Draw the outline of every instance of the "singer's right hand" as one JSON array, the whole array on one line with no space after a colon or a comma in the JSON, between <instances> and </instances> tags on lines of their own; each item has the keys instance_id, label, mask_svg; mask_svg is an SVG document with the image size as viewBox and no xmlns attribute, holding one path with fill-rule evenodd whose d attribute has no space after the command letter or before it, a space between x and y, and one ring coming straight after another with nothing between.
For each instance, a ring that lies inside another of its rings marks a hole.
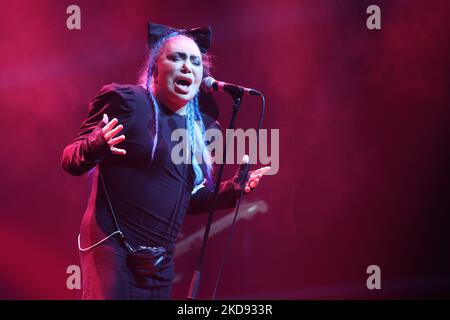
<instances>
[{"instance_id":1,"label":"singer's right hand","mask_svg":"<svg viewBox=\"0 0 450 320\"><path fill-rule=\"evenodd\" d=\"M108 143L110 149L113 154L125 155L127 150L123 149L116 148L115 145L125 140L125 136L123 135L116 137L115 136L123 129L123 125L120 124L116 126L118 122L117 117L109 121L108 117L105 113L103 116L102 123L103 126L102 131L105 139Z\"/></svg>"}]
</instances>

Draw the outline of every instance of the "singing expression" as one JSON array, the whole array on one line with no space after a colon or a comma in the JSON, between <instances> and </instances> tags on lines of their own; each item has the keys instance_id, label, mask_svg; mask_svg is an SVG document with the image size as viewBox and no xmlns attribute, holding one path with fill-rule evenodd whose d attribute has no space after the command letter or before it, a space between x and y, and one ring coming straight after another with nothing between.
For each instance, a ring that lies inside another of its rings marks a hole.
<instances>
[{"instance_id":1,"label":"singing expression","mask_svg":"<svg viewBox=\"0 0 450 320\"><path fill-rule=\"evenodd\" d=\"M184 106L193 99L199 89L202 79L203 73L203 69L201 53L196 43L191 39L185 36L180 35L169 39L164 44L156 63L154 74L154 82L155 94L158 100L171 110L176 111Z\"/></svg>"}]
</instances>

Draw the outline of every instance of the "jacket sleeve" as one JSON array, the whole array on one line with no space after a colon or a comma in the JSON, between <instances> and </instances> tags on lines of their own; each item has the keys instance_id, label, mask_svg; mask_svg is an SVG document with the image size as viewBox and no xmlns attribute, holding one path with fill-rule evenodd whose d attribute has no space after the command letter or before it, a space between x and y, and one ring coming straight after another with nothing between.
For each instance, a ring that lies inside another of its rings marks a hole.
<instances>
[{"instance_id":1,"label":"jacket sleeve","mask_svg":"<svg viewBox=\"0 0 450 320\"><path fill-rule=\"evenodd\" d=\"M117 118L124 128L119 134L125 134L127 128L129 124L132 112L122 95L123 86L115 84L110 84L103 87L91 101L89 104L89 110L87 118L81 125L79 132L73 141L65 147L62 156L61 163L64 170L73 175L78 176L83 174L91 169L105 158L112 154L102 132L102 122L103 114L107 114L110 122L113 118Z\"/></svg>"},{"instance_id":2,"label":"jacket sleeve","mask_svg":"<svg viewBox=\"0 0 450 320\"><path fill-rule=\"evenodd\" d=\"M192 196L190 201L188 210L186 214L195 215L200 214L207 213L211 210L218 210L229 209L235 207L238 198L240 194L240 192L234 184L234 178L229 180L221 183L219 189L218 194L214 194L214 192L210 190L206 187L202 187L195 192Z\"/></svg>"}]
</instances>

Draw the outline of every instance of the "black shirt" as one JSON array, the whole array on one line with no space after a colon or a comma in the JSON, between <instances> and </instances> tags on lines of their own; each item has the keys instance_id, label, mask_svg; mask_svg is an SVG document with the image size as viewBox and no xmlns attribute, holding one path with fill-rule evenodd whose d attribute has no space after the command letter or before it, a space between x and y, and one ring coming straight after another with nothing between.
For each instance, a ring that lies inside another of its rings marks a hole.
<instances>
[{"instance_id":1,"label":"black shirt","mask_svg":"<svg viewBox=\"0 0 450 320\"><path fill-rule=\"evenodd\" d=\"M121 85L113 83L102 88L90 104L88 118L84 121L76 138L64 150L62 162L63 168L71 174L80 175L90 170L98 164L115 214L119 225L130 243L135 246L143 245L164 246L171 252L186 212L195 213L207 212L213 202L220 209L235 206L235 193L221 192L220 199L215 197L207 188L202 188L193 195L194 173L191 164L174 164L171 159L172 148L180 141L171 141L171 135L175 129L186 128L186 118L160 106L158 140L154 159L152 159L153 138L155 133L155 111L146 91L142 86L128 85ZM82 247L89 246L117 230L114 223L98 172L94 172L88 206L82 221L81 232ZM116 155L111 153L105 139L99 132L101 128L100 123L105 112L111 121L115 116L124 127L117 135L125 134L125 140L115 146L126 150L126 155ZM202 113L203 120L206 128L215 126L214 120Z\"/></svg>"}]
</instances>

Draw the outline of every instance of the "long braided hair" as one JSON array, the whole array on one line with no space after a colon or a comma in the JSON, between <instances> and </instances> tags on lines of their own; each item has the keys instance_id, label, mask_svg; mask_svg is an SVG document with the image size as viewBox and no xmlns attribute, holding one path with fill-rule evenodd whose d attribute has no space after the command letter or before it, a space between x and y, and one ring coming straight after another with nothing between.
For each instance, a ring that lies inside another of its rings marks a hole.
<instances>
[{"instance_id":1,"label":"long braided hair","mask_svg":"<svg viewBox=\"0 0 450 320\"><path fill-rule=\"evenodd\" d=\"M186 110L186 127L187 129L191 161L195 175L194 186L198 186L206 180L206 185L212 187L212 167L211 156L206 146L204 138L205 136L205 126L199 109L198 96L198 91L194 98L188 104ZM151 48L145 69L141 73L138 84L146 88L148 94L154 107L154 121L155 133L153 139L153 145L151 153L152 161L154 158L158 141L159 125L159 118L160 108L158 103L154 96L152 89L153 76L154 68L160 52L163 47L165 42L169 39L181 35L193 39L189 36L179 31L172 31L159 39ZM208 54L202 52L203 77L208 76L210 68L210 58Z\"/></svg>"}]
</instances>

